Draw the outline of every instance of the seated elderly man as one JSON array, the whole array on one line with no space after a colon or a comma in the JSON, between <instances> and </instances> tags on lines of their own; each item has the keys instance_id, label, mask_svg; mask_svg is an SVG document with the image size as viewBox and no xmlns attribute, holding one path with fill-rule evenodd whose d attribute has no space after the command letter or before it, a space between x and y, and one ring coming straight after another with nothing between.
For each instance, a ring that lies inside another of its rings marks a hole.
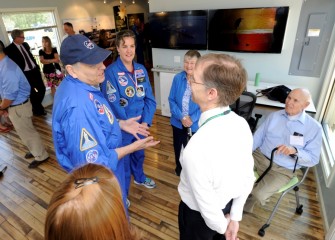
<instances>
[{"instance_id":1,"label":"seated elderly man","mask_svg":"<svg viewBox=\"0 0 335 240\"><path fill-rule=\"evenodd\" d=\"M285 110L281 110L270 114L263 124L259 127L254 135L253 152L255 163L255 167L260 174L269 166L269 159L271 156L271 152L275 147L279 147L274 156L272 168L262 180L254 186L253 190L244 207L244 211L252 214L255 204L259 202L264 205L267 199L279 190L283 186L288 183L295 174L295 170L303 166L310 167L316 165L319 161L322 140L321 125L314 119L305 113L304 109L308 106L311 100L310 93L305 89L293 89L285 100Z\"/></svg>"}]
</instances>

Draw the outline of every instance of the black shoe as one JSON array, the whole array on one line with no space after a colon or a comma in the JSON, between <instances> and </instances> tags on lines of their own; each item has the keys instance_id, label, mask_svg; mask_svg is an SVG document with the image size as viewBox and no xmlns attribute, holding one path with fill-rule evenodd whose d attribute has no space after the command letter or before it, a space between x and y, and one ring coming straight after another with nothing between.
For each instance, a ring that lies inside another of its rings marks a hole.
<instances>
[{"instance_id":1,"label":"black shoe","mask_svg":"<svg viewBox=\"0 0 335 240\"><path fill-rule=\"evenodd\" d=\"M29 151L28 153L26 153L24 157L25 157L25 159L35 158L34 157Z\"/></svg>"},{"instance_id":2,"label":"black shoe","mask_svg":"<svg viewBox=\"0 0 335 240\"><path fill-rule=\"evenodd\" d=\"M33 113L34 116L45 116L48 114L46 113L48 112L44 111L40 113Z\"/></svg>"},{"instance_id":3,"label":"black shoe","mask_svg":"<svg viewBox=\"0 0 335 240\"><path fill-rule=\"evenodd\" d=\"M48 156L47 158L41 161L39 161L35 160L31 162L28 166L28 168L37 168L38 166L44 162L46 162L49 158Z\"/></svg>"}]
</instances>

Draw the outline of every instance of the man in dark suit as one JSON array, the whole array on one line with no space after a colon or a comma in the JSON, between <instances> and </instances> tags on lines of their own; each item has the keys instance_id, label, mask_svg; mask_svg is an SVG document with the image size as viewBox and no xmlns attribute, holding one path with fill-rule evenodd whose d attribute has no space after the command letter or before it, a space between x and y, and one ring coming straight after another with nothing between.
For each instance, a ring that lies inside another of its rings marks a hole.
<instances>
[{"instance_id":1,"label":"man in dark suit","mask_svg":"<svg viewBox=\"0 0 335 240\"><path fill-rule=\"evenodd\" d=\"M40 69L36 62L36 61L30 51L30 46L23 40L25 39L23 30L16 29L11 32L11 34L13 41L5 50L5 52L9 58L10 58L20 67L27 79L31 87L30 100L32 105L33 115L38 116L46 115L45 109L42 105L43 97L44 99L46 89L43 81L41 75Z\"/></svg>"}]
</instances>

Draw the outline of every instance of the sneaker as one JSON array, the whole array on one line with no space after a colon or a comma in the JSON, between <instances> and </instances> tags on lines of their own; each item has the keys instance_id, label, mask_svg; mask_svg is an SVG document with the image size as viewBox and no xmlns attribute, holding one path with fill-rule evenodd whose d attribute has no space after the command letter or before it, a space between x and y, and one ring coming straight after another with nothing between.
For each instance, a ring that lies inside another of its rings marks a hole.
<instances>
[{"instance_id":1,"label":"sneaker","mask_svg":"<svg viewBox=\"0 0 335 240\"><path fill-rule=\"evenodd\" d=\"M129 208L131 204L129 199L127 197L126 202L127 208Z\"/></svg>"},{"instance_id":2,"label":"sneaker","mask_svg":"<svg viewBox=\"0 0 335 240\"><path fill-rule=\"evenodd\" d=\"M146 187L147 188L151 188L149 189L157 187L156 186L155 182L153 182L155 181L147 177L146 178L144 182L140 183L135 180L134 179L134 183L138 185L142 185Z\"/></svg>"}]
</instances>

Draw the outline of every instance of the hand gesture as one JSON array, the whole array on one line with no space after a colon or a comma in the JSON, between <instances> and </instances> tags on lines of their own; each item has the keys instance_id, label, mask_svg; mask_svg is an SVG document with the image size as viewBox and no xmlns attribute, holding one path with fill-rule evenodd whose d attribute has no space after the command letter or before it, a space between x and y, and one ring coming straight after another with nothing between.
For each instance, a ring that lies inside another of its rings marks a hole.
<instances>
[{"instance_id":1,"label":"hand gesture","mask_svg":"<svg viewBox=\"0 0 335 240\"><path fill-rule=\"evenodd\" d=\"M142 116L138 116L138 117L131 118L126 120L120 120L119 123L121 129L133 135L136 139L140 139L137 134L139 134L146 137L149 136L150 132L148 131L149 127L148 128L147 124L141 124L137 122L141 117Z\"/></svg>"},{"instance_id":2,"label":"hand gesture","mask_svg":"<svg viewBox=\"0 0 335 240\"><path fill-rule=\"evenodd\" d=\"M134 144L135 150L136 151L150 147L157 145L160 141L155 141L152 136L149 136L149 137L142 139L140 139L132 143L133 146Z\"/></svg>"}]
</instances>

